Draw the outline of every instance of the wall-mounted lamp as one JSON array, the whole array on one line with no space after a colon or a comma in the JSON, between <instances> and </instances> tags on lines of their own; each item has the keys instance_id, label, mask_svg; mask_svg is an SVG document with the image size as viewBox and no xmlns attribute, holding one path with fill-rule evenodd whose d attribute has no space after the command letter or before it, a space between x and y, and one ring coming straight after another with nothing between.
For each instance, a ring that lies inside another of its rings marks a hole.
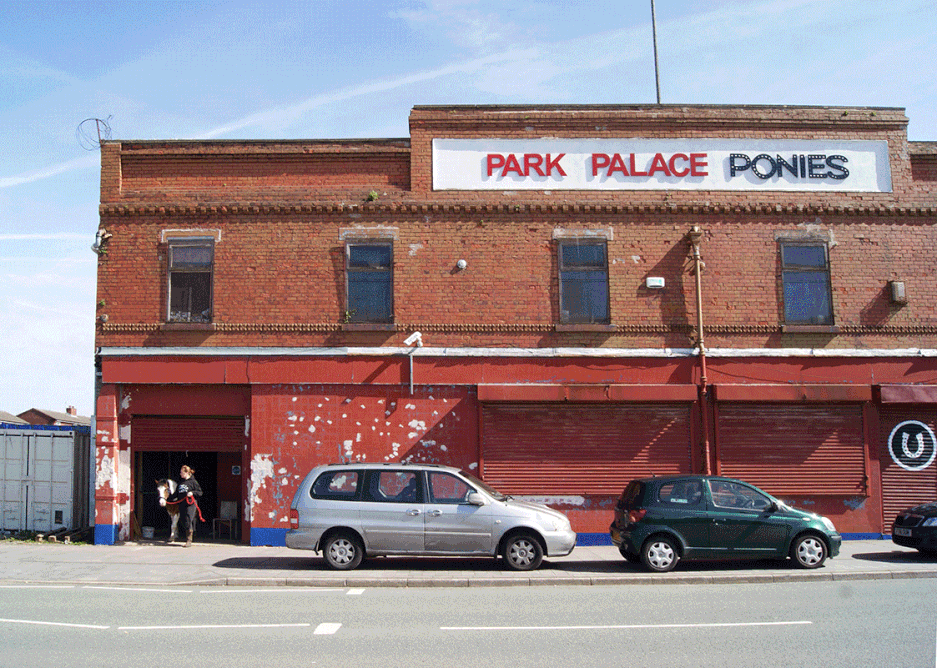
<instances>
[{"instance_id":1,"label":"wall-mounted lamp","mask_svg":"<svg viewBox=\"0 0 937 668\"><path fill-rule=\"evenodd\" d=\"M461 271L466 269L467 265L467 261L463 259L459 259L456 264L457 269Z\"/></svg>"},{"instance_id":2,"label":"wall-mounted lamp","mask_svg":"<svg viewBox=\"0 0 937 668\"><path fill-rule=\"evenodd\" d=\"M661 289L665 288L665 277L656 277L650 276L646 278L646 288L651 289Z\"/></svg>"},{"instance_id":3,"label":"wall-mounted lamp","mask_svg":"<svg viewBox=\"0 0 937 668\"><path fill-rule=\"evenodd\" d=\"M413 391L414 380L413 359L413 355L417 348L423 347L423 345L421 332L416 331L404 340L404 344L412 347L408 354L409 360L409 384L410 394L412 397Z\"/></svg>"},{"instance_id":4,"label":"wall-mounted lamp","mask_svg":"<svg viewBox=\"0 0 937 668\"><path fill-rule=\"evenodd\" d=\"M904 305L908 303L905 287L905 281L889 281L890 295L891 304Z\"/></svg>"}]
</instances>

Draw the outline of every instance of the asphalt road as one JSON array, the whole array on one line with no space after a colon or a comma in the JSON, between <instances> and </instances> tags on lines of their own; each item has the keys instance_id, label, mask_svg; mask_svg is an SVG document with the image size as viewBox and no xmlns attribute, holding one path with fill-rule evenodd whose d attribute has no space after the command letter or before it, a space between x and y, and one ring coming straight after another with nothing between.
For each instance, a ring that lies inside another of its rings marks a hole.
<instances>
[{"instance_id":1,"label":"asphalt road","mask_svg":"<svg viewBox=\"0 0 937 668\"><path fill-rule=\"evenodd\" d=\"M446 665L471 666L773 666L935 666L937 641L937 579L923 579L728 585L551 587L501 589L217 587L0 586L0 665L6 667L63 665L74 666L138 665L299 666L379 666L383 668Z\"/></svg>"}]
</instances>

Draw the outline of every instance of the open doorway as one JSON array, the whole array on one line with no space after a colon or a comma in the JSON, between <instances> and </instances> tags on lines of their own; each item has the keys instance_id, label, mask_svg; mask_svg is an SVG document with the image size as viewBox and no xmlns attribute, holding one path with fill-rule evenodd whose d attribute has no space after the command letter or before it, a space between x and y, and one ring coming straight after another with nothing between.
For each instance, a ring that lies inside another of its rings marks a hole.
<instances>
[{"instance_id":1,"label":"open doorway","mask_svg":"<svg viewBox=\"0 0 937 668\"><path fill-rule=\"evenodd\" d=\"M154 527L154 538L168 540L170 533L170 521L168 513L158 503L155 481L164 478L171 478L179 482L181 466L187 465L195 471L195 477L204 492L198 504L204 521L196 521L195 538L203 541L212 539L212 521L218 514L219 474L219 458L227 455L214 452L178 452L154 451L135 453L135 464L136 516L141 527Z\"/></svg>"}]
</instances>

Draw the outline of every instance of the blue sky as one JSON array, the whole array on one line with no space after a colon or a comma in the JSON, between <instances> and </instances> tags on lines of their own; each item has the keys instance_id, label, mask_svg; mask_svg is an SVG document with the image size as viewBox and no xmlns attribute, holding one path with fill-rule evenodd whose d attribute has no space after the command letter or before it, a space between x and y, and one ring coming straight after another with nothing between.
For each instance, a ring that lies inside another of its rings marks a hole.
<instances>
[{"instance_id":1,"label":"blue sky","mask_svg":"<svg viewBox=\"0 0 937 668\"><path fill-rule=\"evenodd\" d=\"M85 118L109 119L113 139L407 137L409 108L419 104L652 103L656 100L649 0L429 0L101 1L4 0L0 10L0 272L0 410L16 413L35 407L61 411L73 404L83 416L93 414L93 346L96 256L90 249L98 223L99 155L82 147L75 130ZM937 141L937 11L932 0L796 0L706 1L656 0L662 103L904 106L911 140Z\"/></svg>"}]
</instances>

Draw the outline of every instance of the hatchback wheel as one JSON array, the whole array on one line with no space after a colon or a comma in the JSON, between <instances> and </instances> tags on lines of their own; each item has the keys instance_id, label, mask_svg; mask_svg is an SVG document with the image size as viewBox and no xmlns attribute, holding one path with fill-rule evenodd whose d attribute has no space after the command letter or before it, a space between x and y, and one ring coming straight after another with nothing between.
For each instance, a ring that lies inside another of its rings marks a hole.
<instances>
[{"instance_id":1,"label":"hatchback wheel","mask_svg":"<svg viewBox=\"0 0 937 668\"><path fill-rule=\"evenodd\" d=\"M364 550L359 539L351 534L341 533L330 536L325 542L323 548L323 555L331 568L338 570L351 570L357 567L362 562Z\"/></svg>"},{"instance_id":2,"label":"hatchback wheel","mask_svg":"<svg viewBox=\"0 0 937 668\"><path fill-rule=\"evenodd\" d=\"M818 537L811 535L805 535L797 538L792 545L791 550L791 557L799 568L811 569L818 568L823 565L827 557L827 552L825 543Z\"/></svg>"},{"instance_id":3,"label":"hatchback wheel","mask_svg":"<svg viewBox=\"0 0 937 668\"><path fill-rule=\"evenodd\" d=\"M676 565L679 560L679 554L673 540L667 537L660 536L649 539L643 546L641 557L645 565L650 569L659 572L666 572L672 570Z\"/></svg>"},{"instance_id":4,"label":"hatchback wheel","mask_svg":"<svg viewBox=\"0 0 937 668\"><path fill-rule=\"evenodd\" d=\"M502 550L502 556L506 565L513 570L525 571L537 569L542 562L543 552L538 540L527 534L518 534L507 539Z\"/></svg>"}]
</instances>

